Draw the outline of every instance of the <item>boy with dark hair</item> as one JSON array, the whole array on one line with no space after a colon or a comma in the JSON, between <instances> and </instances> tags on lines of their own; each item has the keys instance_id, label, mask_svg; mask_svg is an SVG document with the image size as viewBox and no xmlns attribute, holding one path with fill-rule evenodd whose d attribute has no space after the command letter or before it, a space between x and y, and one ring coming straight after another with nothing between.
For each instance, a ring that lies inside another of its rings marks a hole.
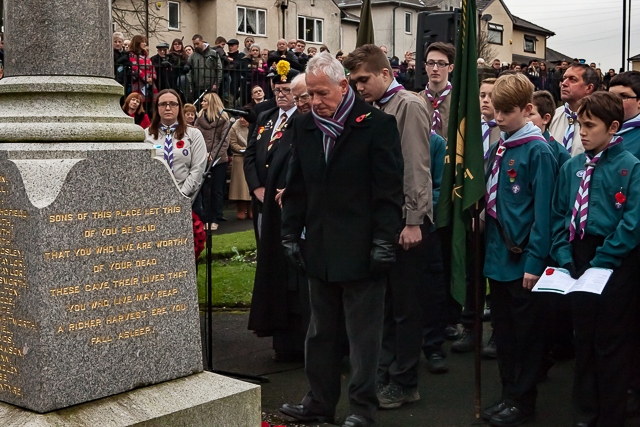
<instances>
[{"instance_id":1,"label":"boy with dark hair","mask_svg":"<svg viewBox=\"0 0 640 427\"><path fill-rule=\"evenodd\" d=\"M573 278L578 278L590 267L614 269L601 294L585 292L574 292L568 295L571 302L575 335L576 359L572 400L574 413L574 426L621 426L625 424L626 399L631 371L634 335L626 328L636 323L638 260L640 236L640 161L626 151L620 137L616 136L624 117L623 102L618 95L606 92L597 92L585 98L577 111L585 153L579 154L565 163L560 172L553 197L552 212L552 245L550 254L557 263L567 269Z\"/></svg>"},{"instance_id":2,"label":"boy with dark hair","mask_svg":"<svg viewBox=\"0 0 640 427\"><path fill-rule=\"evenodd\" d=\"M528 119L540 129L549 145L554 156L560 168L571 156L564 146L563 146L551 136L548 129L550 123L554 116L556 107L552 94L545 90L533 92L533 109Z\"/></svg>"},{"instance_id":3,"label":"boy with dark hair","mask_svg":"<svg viewBox=\"0 0 640 427\"><path fill-rule=\"evenodd\" d=\"M452 88L451 84L448 80L449 74L453 72L455 56L455 47L450 44L439 42L435 42L428 46L425 57L425 64L426 70L429 80L425 89L419 93L427 102L427 108L431 118L432 116L431 133L437 133L446 140L448 137L448 125L450 106L450 95Z\"/></svg>"},{"instance_id":4,"label":"boy with dark hair","mask_svg":"<svg viewBox=\"0 0 640 427\"><path fill-rule=\"evenodd\" d=\"M532 110L533 85L523 73L501 76L496 82L491 96L497 122L501 130L501 139L491 148L487 166L485 233L486 248L484 274L489 280L492 299L491 314L493 319L499 369L502 382L502 396L497 402L483 411L483 418L495 426L516 426L532 419L535 409L537 377L545 349L542 306L540 296L530 292L545 268L550 245L549 220L552 193L557 173L557 164L540 130L527 120Z\"/></svg>"},{"instance_id":5,"label":"boy with dark hair","mask_svg":"<svg viewBox=\"0 0 640 427\"><path fill-rule=\"evenodd\" d=\"M618 134L624 138L624 148L640 160L640 72L636 71L628 71L616 75L611 79L609 87L609 92L618 94L623 99L624 117L624 121Z\"/></svg>"}]
</instances>

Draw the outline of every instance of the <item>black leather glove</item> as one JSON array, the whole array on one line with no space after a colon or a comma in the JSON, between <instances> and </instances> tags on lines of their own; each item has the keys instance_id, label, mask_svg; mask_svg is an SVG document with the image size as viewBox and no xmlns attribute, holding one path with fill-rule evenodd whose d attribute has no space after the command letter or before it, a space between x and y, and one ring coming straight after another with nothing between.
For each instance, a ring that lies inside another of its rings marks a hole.
<instances>
[{"instance_id":1,"label":"black leather glove","mask_svg":"<svg viewBox=\"0 0 640 427\"><path fill-rule=\"evenodd\" d=\"M392 267L396 260L396 244L379 239L374 239L370 257L372 274L383 274L388 272Z\"/></svg>"},{"instance_id":2,"label":"black leather glove","mask_svg":"<svg viewBox=\"0 0 640 427\"><path fill-rule=\"evenodd\" d=\"M302 255L301 250L299 244L299 236L291 234L282 237L282 243L284 248L284 252L286 257L288 261L293 267L301 270L306 272L306 264Z\"/></svg>"},{"instance_id":3,"label":"black leather glove","mask_svg":"<svg viewBox=\"0 0 640 427\"><path fill-rule=\"evenodd\" d=\"M568 270L569 273L572 278L576 279L580 276L576 276L576 269L574 264L572 263L568 263L564 265L563 264L562 268Z\"/></svg>"}]
</instances>

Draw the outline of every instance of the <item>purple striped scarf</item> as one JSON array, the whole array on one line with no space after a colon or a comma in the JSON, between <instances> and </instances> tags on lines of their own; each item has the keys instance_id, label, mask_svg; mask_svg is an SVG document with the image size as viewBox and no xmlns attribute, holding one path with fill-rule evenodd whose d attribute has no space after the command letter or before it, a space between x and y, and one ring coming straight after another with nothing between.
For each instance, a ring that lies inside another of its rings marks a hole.
<instances>
[{"instance_id":1,"label":"purple striped scarf","mask_svg":"<svg viewBox=\"0 0 640 427\"><path fill-rule=\"evenodd\" d=\"M432 120L431 131L432 134L435 133L438 128L442 129L442 118L440 113L438 109L441 104L451 92L452 86L450 82L447 82L445 89L437 99L436 101L429 91L429 85L428 83L425 92L428 99L431 103L434 111Z\"/></svg>"},{"instance_id":2,"label":"purple striped scarf","mask_svg":"<svg viewBox=\"0 0 640 427\"><path fill-rule=\"evenodd\" d=\"M580 184L572 212L571 221L569 227L570 236L569 239L570 242L574 240L577 232L581 240L584 238L589 208L589 189L592 174L597 163L604 152L611 147L622 142L622 137L618 136L614 136L611 141L603 151L592 157L586 152L585 171ZM578 226L576 230L576 219L579 219Z\"/></svg>"},{"instance_id":3,"label":"purple striped scarf","mask_svg":"<svg viewBox=\"0 0 640 427\"><path fill-rule=\"evenodd\" d=\"M623 123L620 130L617 134L617 135L621 135L637 127L640 127L640 114L628 120Z\"/></svg>"},{"instance_id":4,"label":"purple striped scarf","mask_svg":"<svg viewBox=\"0 0 640 427\"><path fill-rule=\"evenodd\" d=\"M323 132L323 143L325 155L325 161L328 162L329 155L334 146L337 139L342 133L344 130L344 125L355 103L355 95L350 86L347 93L343 98L332 118L327 118L319 116L316 111L312 108L312 114L317 127Z\"/></svg>"},{"instance_id":5,"label":"purple striped scarf","mask_svg":"<svg viewBox=\"0 0 640 427\"><path fill-rule=\"evenodd\" d=\"M379 101L376 102L376 106L380 107L385 104L398 92L405 89L402 85L397 82L394 78L390 85Z\"/></svg>"}]
</instances>

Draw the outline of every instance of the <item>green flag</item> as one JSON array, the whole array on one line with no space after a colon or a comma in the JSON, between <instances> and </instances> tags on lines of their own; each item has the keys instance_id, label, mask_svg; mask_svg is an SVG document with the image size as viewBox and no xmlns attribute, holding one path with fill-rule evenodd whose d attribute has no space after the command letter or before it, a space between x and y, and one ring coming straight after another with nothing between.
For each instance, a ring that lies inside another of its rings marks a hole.
<instances>
[{"instance_id":1,"label":"green flag","mask_svg":"<svg viewBox=\"0 0 640 427\"><path fill-rule=\"evenodd\" d=\"M451 242L443 242L443 248L451 253L444 253L445 259L450 260L451 272L451 292L453 297L463 305L465 300L467 249L467 232L471 230L471 209L485 194L481 116L479 102L479 90L477 70L476 20L477 14L475 0L462 0L462 14L456 46L456 55L452 88L448 139L441 188L441 195L437 207L437 227L447 227L450 232Z\"/></svg>"},{"instance_id":2,"label":"green flag","mask_svg":"<svg viewBox=\"0 0 640 427\"><path fill-rule=\"evenodd\" d=\"M372 16L371 5L371 0L364 0L362 6L360 17L360 24L358 29L357 36L356 48L366 44L374 44L374 32Z\"/></svg>"}]
</instances>

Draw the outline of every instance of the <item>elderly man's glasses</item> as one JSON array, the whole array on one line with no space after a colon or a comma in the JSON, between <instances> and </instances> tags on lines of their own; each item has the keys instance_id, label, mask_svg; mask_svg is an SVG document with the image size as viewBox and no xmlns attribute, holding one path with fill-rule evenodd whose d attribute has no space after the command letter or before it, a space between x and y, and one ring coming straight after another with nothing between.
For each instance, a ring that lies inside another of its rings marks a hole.
<instances>
[{"instance_id":1,"label":"elderly man's glasses","mask_svg":"<svg viewBox=\"0 0 640 427\"><path fill-rule=\"evenodd\" d=\"M293 98L295 103L297 104L301 102L306 102L309 100L310 96L310 95L306 93L304 94L303 94L299 97L294 96Z\"/></svg>"},{"instance_id":2,"label":"elderly man's glasses","mask_svg":"<svg viewBox=\"0 0 640 427\"><path fill-rule=\"evenodd\" d=\"M289 94L291 93L291 89L289 88L277 88L272 91L276 94L290 95Z\"/></svg>"}]
</instances>

